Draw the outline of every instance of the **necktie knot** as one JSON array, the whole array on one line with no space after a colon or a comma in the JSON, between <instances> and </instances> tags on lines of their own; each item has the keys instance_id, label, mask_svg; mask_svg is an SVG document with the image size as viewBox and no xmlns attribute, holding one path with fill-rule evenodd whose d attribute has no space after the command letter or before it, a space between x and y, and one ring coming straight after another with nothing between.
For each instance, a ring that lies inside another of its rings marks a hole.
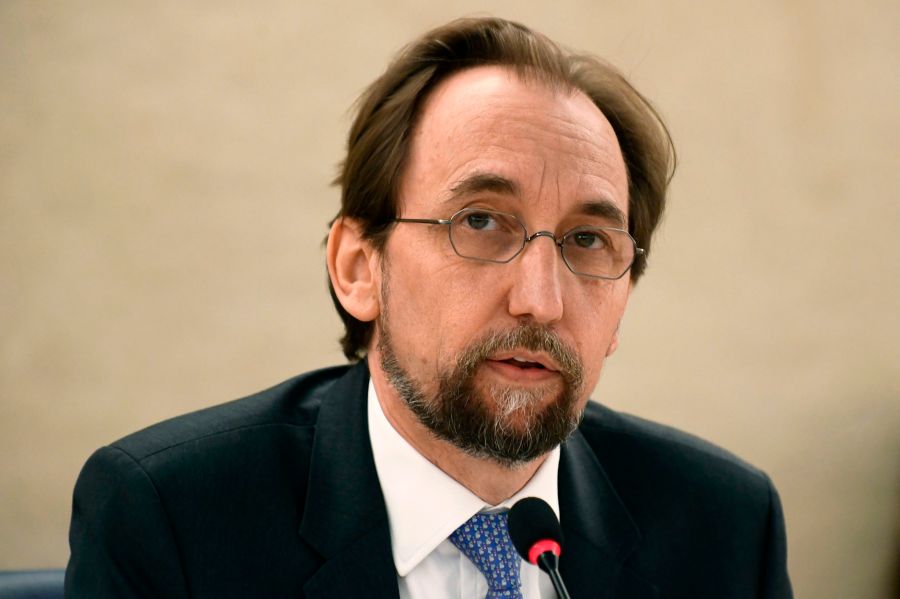
<instances>
[{"instance_id":1,"label":"necktie knot","mask_svg":"<svg viewBox=\"0 0 900 599\"><path fill-rule=\"evenodd\" d=\"M485 599L521 599L520 566L521 561L509 536L507 513L480 513L475 515L450 535L450 540L462 553L468 557L487 579L489 589Z\"/></svg>"}]
</instances>

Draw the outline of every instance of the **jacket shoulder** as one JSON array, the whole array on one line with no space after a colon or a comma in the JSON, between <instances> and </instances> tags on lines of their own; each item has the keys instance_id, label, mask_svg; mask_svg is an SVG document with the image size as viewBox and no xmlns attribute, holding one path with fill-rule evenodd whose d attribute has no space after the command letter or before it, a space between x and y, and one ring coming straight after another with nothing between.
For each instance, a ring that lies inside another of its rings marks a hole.
<instances>
[{"instance_id":1,"label":"jacket shoulder","mask_svg":"<svg viewBox=\"0 0 900 599\"><path fill-rule=\"evenodd\" d=\"M321 402L336 381L348 372L350 366L338 366L313 371L296 376L272 387L249 396L182 415L157 423L113 442L111 446L129 455L132 459L140 461L170 449L189 443L196 443L215 438L263 427L314 427Z\"/></svg>"},{"instance_id":2,"label":"jacket shoulder","mask_svg":"<svg viewBox=\"0 0 900 599\"><path fill-rule=\"evenodd\" d=\"M297 581L306 579L319 566L320 560L298 535L309 486L312 450L317 430L321 429L320 407L364 388L365 366L316 370L245 398L180 416L143 429L94 452L83 468L75 487L70 535L71 554L66 581L67 597L287 596L296 594ZM337 386L340 379L349 384L342 389Z\"/></svg>"},{"instance_id":3,"label":"jacket shoulder","mask_svg":"<svg viewBox=\"0 0 900 599\"><path fill-rule=\"evenodd\" d=\"M640 536L638 548L628 560L629 568L674 596L790 598L791 591L786 569L786 550L783 513L778 495L770 479L765 473L728 451L688 433L592 403L586 408L580 431L621 503L626 509Z\"/></svg>"},{"instance_id":4,"label":"jacket shoulder","mask_svg":"<svg viewBox=\"0 0 900 599\"><path fill-rule=\"evenodd\" d=\"M635 505L664 502L676 505L696 499L696 506L756 511L768 507L772 490L771 481L765 473L727 450L686 432L632 415L615 411L592 401L586 409L580 430L618 492Z\"/></svg>"}]
</instances>

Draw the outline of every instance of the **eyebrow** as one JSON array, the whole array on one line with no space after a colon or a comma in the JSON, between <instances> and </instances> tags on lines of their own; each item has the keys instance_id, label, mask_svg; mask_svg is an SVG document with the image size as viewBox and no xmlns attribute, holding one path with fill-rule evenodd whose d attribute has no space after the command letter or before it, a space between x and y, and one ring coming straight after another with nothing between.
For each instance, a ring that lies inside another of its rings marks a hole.
<instances>
[{"instance_id":1,"label":"eyebrow","mask_svg":"<svg viewBox=\"0 0 900 599\"><path fill-rule=\"evenodd\" d=\"M471 195L483 192L491 192L504 195L519 196L519 187L516 182L503 176L492 173L474 173L455 183L450 190L452 193L448 201L456 199L464 196Z\"/></svg>"},{"instance_id":2,"label":"eyebrow","mask_svg":"<svg viewBox=\"0 0 900 599\"><path fill-rule=\"evenodd\" d=\"M612 221L618 228L627 229L627 220L622 210L614 202L604 199L583 202L578 208L578 212L590 216L595 216Z\"/></svg>"}]
</instances>

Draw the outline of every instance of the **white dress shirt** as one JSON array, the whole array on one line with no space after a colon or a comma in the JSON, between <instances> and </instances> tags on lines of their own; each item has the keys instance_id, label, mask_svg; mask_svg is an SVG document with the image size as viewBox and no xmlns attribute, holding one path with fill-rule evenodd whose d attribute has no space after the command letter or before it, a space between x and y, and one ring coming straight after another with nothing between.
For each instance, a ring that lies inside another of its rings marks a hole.
<instances>
[{"instance_id":1,"label":"white dress shirt","mask_svg":"<svg viewBox=\"0 0 900 599\"><path fill-rule=\"evenodd\" d=\"M508 508L521 498L532 496L545 500L559 517L557 482L560 451L558 447L552 451L527 484L515 495L497 506L489 505L418 453L390 424L382 410L373 385L370 379L368 393L368 424L375 465L385 501L390 524L393 558L397 572L401 599L463 599L484 598L488 589L486 579L469 559L462 554L448 539L449 535L476 513ZM524 599L553 598L555 594L549 576L523 560L521 570L522 591Z\"/></svg>"}]
</instances>

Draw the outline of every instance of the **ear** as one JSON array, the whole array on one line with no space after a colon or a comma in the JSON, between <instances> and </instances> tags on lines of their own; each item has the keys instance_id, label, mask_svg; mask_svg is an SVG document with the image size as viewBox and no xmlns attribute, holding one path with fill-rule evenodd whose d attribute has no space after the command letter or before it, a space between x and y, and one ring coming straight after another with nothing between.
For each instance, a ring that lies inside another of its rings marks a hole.
<instances>
[{"instance_id":1,"label":"ear","mask_svg":"<svg viewBox=\"0 0 900 599\"><path fill-rule=\"evenodd\" d=\"M623 306L623 313L620 317L615 330L613 333L610 343L606 352L606 357L610 356L617 350L619 343L619 336L622 320L624 313L625 306ZM626 306L633 287L633 281L629 278L627 290L625 292L626 296L624 301Z\"/></svg>"},{"instance_id":2,"label":"ear","mask_svg":"<svg viewBox=\"0 0 900 599\"><path fill-rule=\"evenodd\" d=\"M362 237L362 225L354 219L339 217L332 224L327 243L327 268L334 291L343 308L356 319L365 322L374 320L380 312L379 274L378 265L379 257L371 244Z\"/></svg>"},{"instance_id":3,"label":"ear","mask_svg":"<svg viewBox=\"0 0 900 599\"><path fill-rule=\"evenodd\" d=\"M609 346L606 352L606 357L610 356L615 352L618 347L619 343L618 337L621 324L621 320L620 320L614 332Z\"/></svg>"}]
</instances>

